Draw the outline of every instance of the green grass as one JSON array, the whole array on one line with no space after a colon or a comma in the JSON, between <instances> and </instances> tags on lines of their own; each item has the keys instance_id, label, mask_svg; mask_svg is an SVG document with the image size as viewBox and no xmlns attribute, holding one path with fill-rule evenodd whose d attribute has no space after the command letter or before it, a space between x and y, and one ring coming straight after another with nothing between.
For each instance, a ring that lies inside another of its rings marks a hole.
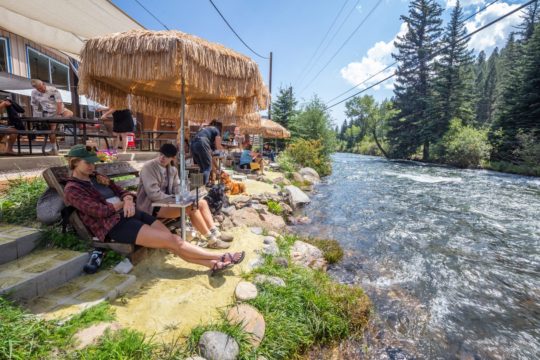
<instances>
[{"instance_id":1,"label":"green grass","mask_svg":"<svg viewBox=\"0 0 540 360\"><path fill-rule=\"evenodd\" d=\"M104 337L100 340L98 344L89 346L82 350L77 352L72 358L84 360L122 360L156 359L155 353L158 349L158 345L141 333L130 329L122 329L115 332L107 331Z\"/></svg>"},{"instance_id":2,"label":"green grass","mask_svg":"<svg viewBox=\"0 0 540 360\"><path fill-rule=\"evenodd\" d=\"M281 206L278 202L271 200L270 199L267 203L268 209L270 213L277 215L281 215L283 212L283 210Z\"/></svg>"},{"instance_id":3,"label":"green grass","mask_svg":"<svg viewBox=\"0 0 540 360\"><path fill-rule=\"evenodd\" d=\"M540 176L540 166L519 165L508 162L489 162L485 167L485 168L496 171L515 174L533 176Z\"/></svg>"},{"instance_id":4,"label":"green grass","mask_svg":"<svg viewBox=\"0 0 540 360\"><path fill-rule=\"evenodd\" d=\"M313 245L320 249L323 253L324 257L329 264L334 264L342 260L344 254L342 249L338 241L334 240L326 239L321 239L310 237L306 238L301 238L300 240Z\"/></svg>"},{"instance_id":5,"label":"green grass","mask_svg":"<svg viewBox=\"0 0 540 360\"><path fill-rule=\"evenodd\" d=\"M76 233L69 231L62 233L61 229L57 227L46 227L42 233L42 243L46 246L50 247L54 247L72 250L77 251L86 251L90 250L89 243L81 239Z\"/></svg>"},{"instance_id":6,"label":"green grass","mask_svg":"<svg viewBox=\"0 0 540 360\"><path fill-rule=\"evenodd\" d=\"M0 297L0 359L28 360L53 358L52 354L57 354L58 358L65 358L72 343L72 337L78 330L98 322L114 320L114 315L108 303L104 303L88 309L65 323L60 325L52 321L41 320L23 310L12 303Z\"/></svg>"},{"instance_id":7,"label":"green grass","mask_svg":"<svg viewBox=\"0 0 540 360\"><path fill-rule=\"evenodd\" d=\"M36 206L39 198L48 187L42 177L31 179L19 179L10 181L8 188L0 198L0 221L13 224L32 225L36 223Z\"/></svg>"}]
</instances>

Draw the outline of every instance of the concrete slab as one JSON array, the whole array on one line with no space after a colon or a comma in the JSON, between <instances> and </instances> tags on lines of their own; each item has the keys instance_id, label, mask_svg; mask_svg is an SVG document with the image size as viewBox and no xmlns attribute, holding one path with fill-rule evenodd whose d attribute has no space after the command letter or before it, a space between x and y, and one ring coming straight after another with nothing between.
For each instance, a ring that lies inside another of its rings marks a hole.
<instances>
[{"instance_id":1,"label":"concrete slab","mask_svg":"<svg viewBox=\"0 0 540 360\"><path fill-rule=\"evenodd\" d=\"M25 303L24 306L33 313L45 319L52 320L67 319L92 306L108 300L110 301L125 293L131 285L135 283L136 278L132 275L117 274L109 270L90 275L85 274L70 281L45 295Z\"/></svg>"},{"instance_id":2,"label":"concrete slab","mask_svg":"<svg viewBox=\"0 0 540 360\"><path fill-rule=\"evenodd\" d=\"M39 242L41 235L39 230L31 228L14 225L0 224L0 265L13 261L26 255L36 248Z\"/></svg>"},{"instance_id":3,"label":"concrete slab","mask_svg":"<svg viewBox=\"0 0 540 360\"><path fill-rule=\"evenodd\" d=\"M44 295L51 290L59 286L81 274L83 266L88 260L89 254L67 250L53 249L41 249L23 257L0 266L0 295L5 295L15 300L22 301L26 301L39 296Z\"/></svg>"}]
</instances>

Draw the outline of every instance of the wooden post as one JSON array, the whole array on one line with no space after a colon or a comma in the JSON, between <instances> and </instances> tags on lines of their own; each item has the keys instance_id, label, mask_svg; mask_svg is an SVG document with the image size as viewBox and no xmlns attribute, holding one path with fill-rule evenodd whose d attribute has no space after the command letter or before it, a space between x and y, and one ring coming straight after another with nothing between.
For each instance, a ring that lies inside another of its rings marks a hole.
<instances>
[{"instance_id":1,"label":"wooden post","mask_svg":"<svg viewBox=\"0 0 540 360\"><path fill-rule=\"evenodd\" d=\"M70 80L69 89L70 87L71 98L73 111L73 115L76 117L81 117L79 98L78 91L78 82L79 80L77 75L73 69L73 65L71 63L71 58L69 59L70 63L69 65Z\"/></svg>"}]
</instances>

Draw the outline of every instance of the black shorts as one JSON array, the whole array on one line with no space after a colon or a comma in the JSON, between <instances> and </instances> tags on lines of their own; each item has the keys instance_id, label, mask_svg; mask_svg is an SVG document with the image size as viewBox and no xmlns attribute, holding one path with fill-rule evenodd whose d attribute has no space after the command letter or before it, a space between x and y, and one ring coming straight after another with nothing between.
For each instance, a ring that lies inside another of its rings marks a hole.
<instances>
[{"instance_id":1,"label":"black shorts","mask_svg":"<svg viewBox=\"0 0 540 360\"><path fill-rule=\"evenodd\" d=\"M143 225L152 225L158 219L146 213L136 210L135 215L126 219L122 212L121 218L118 224L115 225L107 234L114 242L131 244L135 244L138 234Z\"/></svg>"}]
</instances>

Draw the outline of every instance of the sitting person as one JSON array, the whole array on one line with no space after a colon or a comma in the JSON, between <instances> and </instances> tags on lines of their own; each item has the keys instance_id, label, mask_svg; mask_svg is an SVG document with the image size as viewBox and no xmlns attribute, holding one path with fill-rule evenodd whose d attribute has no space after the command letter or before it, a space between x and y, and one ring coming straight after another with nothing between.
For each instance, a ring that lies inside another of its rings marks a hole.
<instances>
[{"instance_id":1,"label":"sitting person","mask_svg":"<svg viewBox=\"0 0 540 360\"><path fill-rule=\"evenodd\" d=\"M178 182L178 171L172 164L177 155L178 150L174 144L163 144L160 149L160 153L157 158L146 163L140 171L140 181L137 193L138 202L137 206L138 210L145 212L150 213L160 219L174 219L180 217L181 213L181 208L152 208L151 203L172 198L178 190L176 185ZM198 204L198 208L188 207L186 212L196 230L200 232L207 240L209 248L222 249L227 248L231 246L223 241L231 242L234 238L227 234L222 234L215 225L213 221L210 209L206 200L201 199Z\"/></svg>"},{"instance_id":2,"label":"sitting person","mask_svg":"<svg viewBox=\"0 0 540 360\"><path fill-rule=\"evenodd\" d=\"M241 169L260 170L262 175L264 173L264 161L261 155L257 152L252 151L252 146L248 144L244 148L241 155L239 165Z\"/></svg>"},{"instance_id":3,"label":"sitting person","mask_svg":"<svg viewBox=\"0 0 540 360\"><path fill-rule=\"evenodd\" d=\"M170 232L165 225L149 214L136 210L136 199L133 194L119 187L107 177L96 173L94 164L99 161L95 152L83 145L74 145L67 155L72 176L68 180L64 190L66 203L76 208L83 223L99 241L105 241L108 237L116 242L132 244L145 247L166 249L188 262L205 266L211 269L213 274L241 262L245 256L245 252L218 254L209 252L185 241L179 236Z\"/></svg>"},{"instance_id":4,"label":"sitting person","mask_svg":"<svg viewBox=\"0 0 540 360\"><path fill-rule=\"evenodd\" d=\"M262 151L263 156L269 158L271 162L275 162L275 154L273 150L270 145L271 144L265 143Z\"/></svg>"},{"instance_id":5,"label":"sitting person","mask_svg":"<svg viewBox=\"0 0 540 360\"><path fill-rule=\"evenodd\" d=\"M20 118L20 114L24 113L24 109L18 104L9 98L5 98L4 100L0 101L0 112L6 111L8 116L8 121L7 126L3 125L0 125L0 129L2 129L4 134L7 134L7 138L5 150L5 154L12 155L16 154L13 150L13 146L17 138L17 130L25 130L25 127Z\"/></svg>"}]
</instances>

